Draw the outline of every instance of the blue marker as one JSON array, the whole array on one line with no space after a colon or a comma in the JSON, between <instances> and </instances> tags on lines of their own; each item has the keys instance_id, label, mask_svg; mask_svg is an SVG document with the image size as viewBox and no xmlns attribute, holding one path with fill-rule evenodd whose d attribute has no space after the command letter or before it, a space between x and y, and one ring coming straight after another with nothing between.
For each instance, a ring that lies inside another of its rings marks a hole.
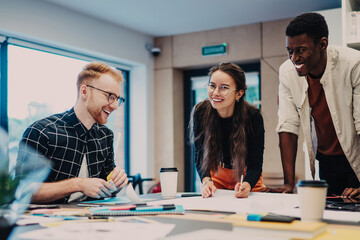
<instances>
[{"instance_id":1,"label":"blue marker","mask_svg":"<svg viewBox=\"0 0 360 240\"><path fill-rule=\"evenodd\" d=\"M258 214L250 214L247 216L247 220L250 221L255 221L272 222L276 222L291 223L291 222L296 219L294 217L286 216L271 214L264 215Z\"/></svg>"}]
</instances>

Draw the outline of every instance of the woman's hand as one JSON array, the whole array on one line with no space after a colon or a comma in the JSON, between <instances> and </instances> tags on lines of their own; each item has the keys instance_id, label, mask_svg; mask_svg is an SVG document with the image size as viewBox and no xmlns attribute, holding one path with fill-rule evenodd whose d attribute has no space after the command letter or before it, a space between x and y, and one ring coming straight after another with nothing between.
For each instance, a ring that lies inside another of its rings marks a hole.
<instances>
[{"instance_id":1,"label":"woman's hand","mask_svg":"<svg viewBox=\"0 0 360 240\"><path fill-rule=\"evenodd\" d=\"M234 191L235 189L235 193L234 196L238 198L247 198L249 195L251 188L250 184L247 182L243 182L241 185L241 182L238 182L235 186Z\"/></svg>"},{"instance_id":2,"label":"woman's hand","mask_svg":"<svg viewBox=\"0 0 360 240\"><path fill-rule=\"evenodd\" d=\"M214 195L216 191L216 187L214 185L212 180L208 177L207 177L203 179L202 182L203 183L201 189L202 196L203 198L207 198L213 196L215 196Z\"/></svg>"}]
</instances>

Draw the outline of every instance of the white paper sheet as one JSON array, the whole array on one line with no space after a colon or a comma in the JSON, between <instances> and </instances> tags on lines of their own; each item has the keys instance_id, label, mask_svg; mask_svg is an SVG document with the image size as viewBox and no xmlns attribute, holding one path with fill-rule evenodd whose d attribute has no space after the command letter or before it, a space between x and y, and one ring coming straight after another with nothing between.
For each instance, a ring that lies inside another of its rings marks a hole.
<instances>
[{"instance_id":1,"label":"white paper sheet","mask_svg":"<svg viewBox=\"0 0 360 240\"><path fill-rule=\"evenodd\" d=\"M19 238L46 240L61 240L65 239L88 240L111 239L116 239L137 240L141 239L152 240L163 238L172 231L175 226L174 224L148 223L137 223L115 222L80 223L71 223L62 225L58 227L54 227L31 231L21 234Z\"/></svg>"},{"instance_id":2,"label":"white paper sheet","mask_svg":"<svg viewBox=\"0 0 360 240\"><path fill-rule=\"evenodd\" d=\"M141 199L139 197L136 193L131 183L126 186L126 195L132 202L137 203L142 203L145 202Z\"/></svg>"},{"instance_id":3,"label":"white paper sheet","mask_svg":"<svg viewBox=\"0 0 360 240\"><path fill-rule=\"evenodd\" d=\"M21 216L20 219L17 220L16 224L20 226L27 225L39 224L44 223L49 223L63 221L63 219L59 218L53 218L40 216L36 216L25 214Z\"/></svg>"},{"instance_id":4,"label":"white paper sheet","mask_svg":"<svg viewBox=\"0 0 360 240\"><path fill-rule=\"evenodd\" d=\"M135 191L131 183L130 182L127 186L123 187L120 191L116 196L119 197L123 197L129 199L129 204L130 202L135 203L142 203L146 201L150 201L155 199L141 199Z\"/></svg>"},{"instance_id":5,"label":"white paper sheet","mask_svg":"<svg viewBox=\"0 0 360 240\"><path fill-rule=\"evenodd\" d=\"M276 238L269 236L256 236L255 232L254 231L241 233L232 231L219 230L211 229L201 229L203 230L194 231L176 235L164 238L164 240L185 240L183 239L190 240L218 240L222 239L231 240L249 240L247 239L256 240L280 240L278 237ZM286 238L280 238L283 239L288 239Z\"/></svg>"},{"instance_id":6,"label":"white paper sheet","mask_svg":"<svg viewBox=\"0 0 360 240\"><path fill-rule=\"evenodd\" d=\"M251 192L248 198L238 198L234 197L234 191L228 190L222 190L220 189L216 191L215 196L208 198L197 197L179 198L174 199L151 202L151 204L170 204L170 203L182 205L185 210L203 210L226 211L241 213L249 213L268 212L276 210L286 209L291 208L298 206L298 200L297 195L293 194L260 193Z\"/></svg>"}]
</instances>

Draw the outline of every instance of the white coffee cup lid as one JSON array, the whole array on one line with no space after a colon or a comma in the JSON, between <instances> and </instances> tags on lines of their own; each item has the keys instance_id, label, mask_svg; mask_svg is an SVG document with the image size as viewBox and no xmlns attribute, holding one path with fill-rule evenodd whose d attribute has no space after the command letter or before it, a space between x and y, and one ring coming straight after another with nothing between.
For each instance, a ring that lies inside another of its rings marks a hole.
<instances>
[{"instance_id":1,"label":"white coffee cup lid","mask_svg":"<svg viewBox=\"0 0 360 240\"><path fill-rule=\"evenodd\" d=\"M173 168L160 168L160 172L178 172L178 169L175 167L171 167Z\"/></svg>"},{"instance_id":2,"label":"white coffee cup lid","mask_svg":"<svg viewBox=\"0 0 360 240\"><path fill-rule=\"evenodd\" d=\"M328 185L326 181L324 180L300 180L297 185L297 187L328 187Z\"/></svg>"}]
</instances>

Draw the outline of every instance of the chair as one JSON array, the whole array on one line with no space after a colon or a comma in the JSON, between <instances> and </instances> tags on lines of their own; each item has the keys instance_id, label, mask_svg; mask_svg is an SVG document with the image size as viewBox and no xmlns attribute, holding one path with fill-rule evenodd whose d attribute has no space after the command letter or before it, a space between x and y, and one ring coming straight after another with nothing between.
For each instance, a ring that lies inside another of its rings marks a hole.
<instances>
[{"instance_id":1,"label":"chair","mask_svg":"<svg viewBox=\"0 0 360 240\"><path fill-rule=\"evenodd\" d=\"M143 185L142 185L144 181L152 181L155 179L151 178L142 178L140 173L135 174L137 175L132 175L128 176L128 181L132 183L134 189L135 189L137 185L139 189L139 194L143 194Z\"/></svg>"}]
</instances>

